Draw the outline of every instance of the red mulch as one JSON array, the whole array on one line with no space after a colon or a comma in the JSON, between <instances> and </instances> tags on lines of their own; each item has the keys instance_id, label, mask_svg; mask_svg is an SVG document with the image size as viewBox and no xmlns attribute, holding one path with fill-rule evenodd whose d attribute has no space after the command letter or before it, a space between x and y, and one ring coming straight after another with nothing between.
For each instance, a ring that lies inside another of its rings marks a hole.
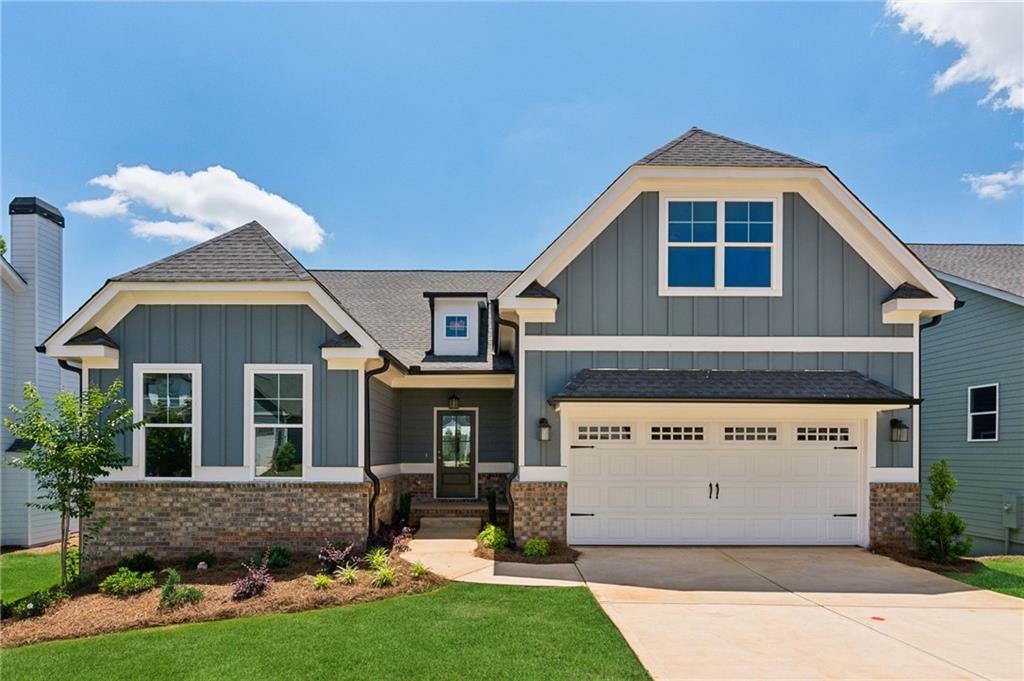
<instances>
[{"instance_id":1,"label":"red mulch","mask_svg":"<svg viewBox=\"0 0 1024 681\"><path fill-rule=\"evenodd\" d=\"M487 548L478 542L474 554L477 557L500 562L526 563L537 564L555 564L574 563L580 554L572 548L556 543L549 543L549 552L546 556L538 557L529 557L524 555L518 550L512 548L496 549Z\"/></svg>"},{"instance_id":2,"label":"red mulch","mask_svg":"<svg viewBox=\"0 0 1024 681\"><path fill-rule=\"evenodd\" d=\"M414 578L409 565L396 557L391 560L399 575L396 586L378 589L370 585L371 573L361 569L356 584L346 585L335 580L328 589L318 590L312 586L312 576L319 570L315 559L298 559L289 567L272 571L275 581L264 594L247 600L234 601L229 583L245 574L238 561L223 560L206 571L190 571L174 565L182 575L182 583L196 586L203 591L205 598L197 605L185 605L173 610L159 609L159 587L133 597L122 599L100 594L96 590L99 578L80 588L74 597L55 606L39 617L0 622L0 646L11 647L51 640L75 638L134 629L180 623L207 621L266 614L301 611L377 600L398 595L430 591L444 583L444 579L432 574Z\"/></svg>"}]
</instances>

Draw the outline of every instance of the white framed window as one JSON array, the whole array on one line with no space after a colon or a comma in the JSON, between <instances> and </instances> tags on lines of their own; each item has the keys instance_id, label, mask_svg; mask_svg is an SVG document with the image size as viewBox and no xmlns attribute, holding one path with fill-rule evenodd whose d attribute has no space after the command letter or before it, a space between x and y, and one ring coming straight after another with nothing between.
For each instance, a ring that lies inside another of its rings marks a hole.
<instances>
[{"instance_id":1,"label":"white framed window","mask_svg":"<svg viewBox=\"0 0 1024 681\"><path fill-rule=\"evenodd\" d=\"M192 477L195 469L201 466L201 364L157 364L141 363L133 365L133 411L136 419L143 421L145 425L133 433L133 464L139 467L141 478L186 479Z\"/></svg>"},{"instance_id":2,"label":"white framed window","mask_svg":"<svg viewBox=\"0 0 1024 681\"><path fill-rule=\"evenodd\" d=\"M312 364L246 364L244 374L245 408L245 460L255 478L291 479L296 480L302 479L310 469L312 456Z\"/></svg>"},{"instance_id":3,"label":"white framed window","mask_svg":"<svg viewBox=\"0 0 1024 681\"><path fill-rule=\"evenodd\" d=\"M990 441L998 441L998 419L999 383L969 387L967 392L968 408L967 425L969 442Z\"/></svg>"},{"instance_id":4,"label":"white framed window","mask_svg":"<svg viewBox=\"0 0 1024 681\"><path fill-rule=\"evenodd\" d=\"M846 426L830 426L820 425L818 426L800 426L796 428L795 439L797 443L806 442L850 442L850 429Z\"/></svg>"},{"instance_id":5,"label":"white framed window","mask_svg":"<svg viewBox=\"0 0 1024 681\"><path fill-rule=\"evenodd\" d=\"M665 296L782 296L782 199L780 195L749 197L706 198L662 193L659 232L659 294Z\"/></svg>"},{"instance_id":6,"label":"white framed window","mask_svg":"<svg viewBox=\"0 0 1024 681\"><path fill-rule=\"evenodd\" d=\"M704 442L704 426L681 425L651 425L649 434L651 442Z\"/></svg>"},{"instance_id":7,"label":"white framed window","mask_svg":"<svg viewBox=\"0 0 1024 681\"><path fill-rule=\"evenodd\" d=\"M468 315L445 315L444 329L445 337L450 338L460 339L468 337Z\"/></svg>"},{"instance_id":8,"label":"white framed window","mask_svg":"<svg viewBox=\"0 0 1024 681\"><path fill-rule=\"evenodd\" d=\"M623 442L629 442L633 440L633 429L632 425L620 424L579 424L576 428L576 440L583 442L608 442L612 441Z\"/></svg>"},{"instance_id":9,"label":"white framed window","mask_svg":"<svg viewBox=\"0 0 1024 681\"><path fill-rule=\"evenodd\" d=\"M723 426L723 440L726 442L754 442L777 441L777 427L773 426L753 425L748 426Z\"/></svg>"}]
</instances>

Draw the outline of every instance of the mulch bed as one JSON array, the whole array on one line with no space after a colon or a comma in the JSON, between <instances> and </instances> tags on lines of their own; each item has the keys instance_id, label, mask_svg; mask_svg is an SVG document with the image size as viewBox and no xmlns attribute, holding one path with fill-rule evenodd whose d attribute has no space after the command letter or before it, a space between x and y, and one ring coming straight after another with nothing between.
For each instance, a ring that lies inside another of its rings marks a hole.
<instances>
[{"instance_id":1,"label":"mulch bed","mask_svg":"<svg viewBox=\"0 0 1024 681\"><path fill-rule=\"evenodd\" d=\"M936 563L919 557L909 550L887 547L873 548L870 552L888 557L896 561L913 567L917 567L936 572L950 572L971 573L982 567L981 563L972 558L962 558L955 562L950 564Z\"/></svg>"},{"instance_id":2,"label":"mulch bed","mask_svg":"<svg viewBox=\"0 0 1024 681\"><path fill-rule=\"evenodd\" d=\"M506 548L497 550L485 547L478 542L474 554L477 557L500 562L540 564L554 564L575 563L579 555L577 551L561 544L550 544L548 555L540 557L527 557L518 550L510 548Z\"/></svg>"},{"instance_id":3,"label":"mulch bed","mask_svg":"<svg viewBox=\"0 0 1024 681\"><path fill-rule=\"evenodd\" d=\"M399 595L431 591L446 581L433 573L414 579L410 565L394 556L392 563L399 575L397 585L379 589L370 585L371 573L361 569L356 584L346 585L336 581L327 589L317 590L312 585L312 576L319 571L315 559L297 559L288 567L272 571L275 581L264 594L247 600L233 601L230 583L245 574L238 561L225 560L204 571L190 571L178 566L183 583L196 586L204 592L204 599L196 605L186 605L170 611L158 608L160 591L159 587L126 599L99 594L95 589L99 578L81 587L74 597L55 606L39 617L0 622L0 646L11 647L51 640L75 638L162 625L217 620L258 615L293 612L372 601Z\"/></svg>"}]
</instances>

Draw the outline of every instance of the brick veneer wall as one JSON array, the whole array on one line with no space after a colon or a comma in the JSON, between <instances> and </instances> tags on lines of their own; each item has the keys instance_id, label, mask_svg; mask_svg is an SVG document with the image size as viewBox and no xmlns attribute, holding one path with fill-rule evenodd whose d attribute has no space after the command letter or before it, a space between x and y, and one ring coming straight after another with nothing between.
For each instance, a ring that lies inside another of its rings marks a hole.
<instances>
[{"instance_id":1,"label":"brick veneer wall","mask_svg":"<svg viewBox=\"0 0 1024 681\"><path fill-rule=\"evenodd\" d=\"M374 506L375 514L378 527L383 524L391 524L396 521L398 500L400 492L400 482L397 477L393 477L381 479L378 497Z\"/></svg>"},{"instance_id":2,"label":"brick veneer wall","mask_svg":"<svg viewBox=\"0 0 1024 681\"><path fill-rule=\"evenodd\" d=\"M366 535L370 485L366 483L262 482L158 482L102 483L94 487L93 496L96 506L93 516L82 521L83 567L89 570L116 562L123 556L144 550L161 559L178 560L199 549L209 549L219 556L244 558L267 546L283 545L297 552L315 552L324 538L339 542L362 542Z\"/></svg>"},{"instance_id":3,"label":"brick veneer wall","mask_svg":"<svg viewBox=\"0 0 1024 681\"><path fill-rule=\"evenodd\" d=\"M521 543L530 538L542 538L563 544L567 542L566 527L567 505L567 482L527 482L513 481L511 491L514 503L514 532L517 543Z\"/></svg>"},{"instance_id":4,"label":"brick veneer wall","mask_svg":"<svg viewBox=\"0 0 1024 681\"><path fill-rule=\"evenodd\" d=\"M870 483L870 521L869 536L871 546L875 548L891 548L904 549L910 547L911 541L907 523L908 518L920 509L920 485L916 483Z\"/></svg>"}]
</instances>

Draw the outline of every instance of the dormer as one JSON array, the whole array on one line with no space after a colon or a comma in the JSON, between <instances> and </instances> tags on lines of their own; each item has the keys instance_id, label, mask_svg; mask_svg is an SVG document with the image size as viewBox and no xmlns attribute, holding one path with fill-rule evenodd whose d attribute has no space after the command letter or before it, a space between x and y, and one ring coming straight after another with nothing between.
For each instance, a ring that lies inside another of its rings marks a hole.
<instances>
[{"instance_id":1,"label":"dormer","mask_svg":"<svg viewBox=\"0 0 1024 681\"><path fill-rule=\"evenodd\" d=\"M438 357L476 357L486 353L487 348L488 312L488 296L486 292L429 292L424 292L431 309L432 343L429 354Z\"/></svg>"}]
</instances>

